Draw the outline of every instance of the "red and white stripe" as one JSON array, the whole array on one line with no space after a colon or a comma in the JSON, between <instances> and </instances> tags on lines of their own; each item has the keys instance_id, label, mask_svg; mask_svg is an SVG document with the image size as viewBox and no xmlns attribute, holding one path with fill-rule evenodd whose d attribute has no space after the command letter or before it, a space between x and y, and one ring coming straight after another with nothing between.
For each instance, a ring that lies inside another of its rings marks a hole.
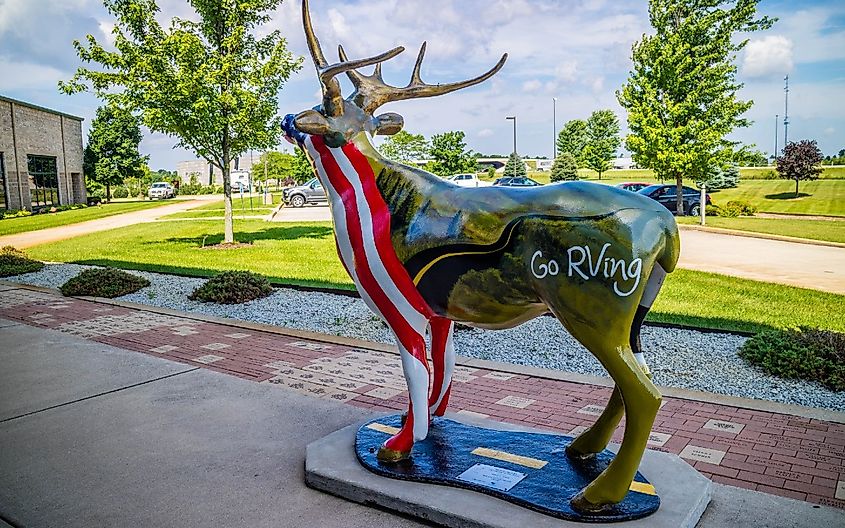
<instances>
[{"instance_id":1,"label":"red and white stripe","mask_svg":"<svg viewBox=\"0 0 845 528\"><path fill-rule=\"evenodd\" d=\"M368 307L385 321L394 333L400 350L404 374L409 388L410 406L407 420L399 433L386 442L386 447L403 452L409 452L414 441L423 439L427 436L429 412L428 399L429 376L425 347L425 333L434 314L417 290L410 276L398 258L392 245L390 234L390 212L376 185L375 176L368 160L352 141L339 148L329 147L321 136L308 136L304 144L315 165L317 174L327 192L331 206L338 252L346 269ZM436 386L438 394L436 401L439 406L448 388ZM451 324L450 320L448 346L444 341L443 350L451 348Z\"/></svg>"}]
</instances>

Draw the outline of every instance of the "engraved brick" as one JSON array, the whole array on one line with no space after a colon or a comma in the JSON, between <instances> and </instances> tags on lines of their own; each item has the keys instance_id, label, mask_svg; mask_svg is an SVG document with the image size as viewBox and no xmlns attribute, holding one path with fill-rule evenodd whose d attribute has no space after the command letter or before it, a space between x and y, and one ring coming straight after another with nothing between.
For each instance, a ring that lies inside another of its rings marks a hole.
<instances>
[{"instance_id":1,"label":"engraved brick","mask_svg":"<svg viewBox=\"0 0 845 528\"><path fill-rule=\"evenodd\" d=\"M537 401L535 400L516 396L507 396L495 402L496 404L510 407L522 409L526 408Z\"/></svg>"},{"instance_id":2,"label":"engraved brick","mask_svg":"<svg viewBox=\"0 0 845 528\"><path fill-rule=\"evenodd\" d=\"M692 445L688 445L681 451L680 456L687 459L718 465L720 464L726 452L713 449Z\"/></svg>"},{"instance_id":3,"label":"engraved brick","mask_svg":"<svg viewBox=\"0 0 845 528\"><path fill-rule=\"evenodd\" d=\"M576 412L579 414L583 414L595 416L600 416L605 408L599 405L591 404L583 407Z\"/></svg>"}]
</instances>

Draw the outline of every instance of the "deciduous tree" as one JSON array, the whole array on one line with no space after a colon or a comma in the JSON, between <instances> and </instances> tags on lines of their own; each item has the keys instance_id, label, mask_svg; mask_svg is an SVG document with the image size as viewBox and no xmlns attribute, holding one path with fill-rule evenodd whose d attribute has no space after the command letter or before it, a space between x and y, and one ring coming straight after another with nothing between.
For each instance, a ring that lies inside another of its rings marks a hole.
<instances>
[{"instance_id":1,"label":"deciduous tree","mask_svg":"<svg viewBox=\"0 0 845 528\"><path fill-rule=\"evenodd\" d=\"M558 134L557 143L557 153L570 153L575 157L576 162L580 163L583 151L588 141L587 130L587 124L585 120L575 119L567 122Z\"/></svg>"},{"instance_id":2,"label":"deciduous tree","mask_svg":"<svg viewBox=\"0 0 845 528\"><path fill-rule=\"evenodd\" d=\"M421 134L412 134L402 130L397 133L387 138L379 148L380 152L387 158L397 162L403 163L426 158L429 150L425 137Z\"/></svg>"},{"instance_id":3,"label":"deciduous tree","mask_svg":"<svg viewBox=\"0 0 845 528\"><path fill-rule=\"evenodd\" d=\"M139 147L142 137L138 118L128 111L112 104L107 104L99 107L92 122L83 156L83 170L87 178L106 187L106 200L111 199L111 185L121 185L127 178L142 178L148 157L139 155Z\"/></svg>"},{"instance_id":4,"label":"deciduous tree","mask_svg":"<svg viewBox=\"0 0 845 528\"><path fill-rule=\"evenodd\" d=\"M620 128L618 118L611 110L597 110L592 113L586 124L586 132L587 142L582 152L583 165L596 171L600 181L602 173L611 168L610 164L621 142L619 135Z\"/></svg>"},{"instance_id":5,"label":"deciduous tree","mask_svg":"<svg viewBox=\"0 0 845 528\"><path fill-rule=\"evenodd\" d=\"M68 94L92 89L99 97L139 113L146 127L177 137L179 146L187 147L222 170L225 197L224 243L233 243L230 162L248 149L262 150L277 144L281 129L277 101L279 90L292 72L301 67L301 60L292 56L278 30L257 35L282 0L188 0L196 12L196 19L174 18L166 29L156 19L159 9L154 0L104 0L105 7L116 19L113 30L114 50L104 46L91 34L86 37L87 43L74 42L78 55L84 62L97 64L101 69L79 68L70 81L60 83L60 88Z\"/></svg>"},{"instance_id":6,"label":"deciduous tree","mask_svg":"<svg viewBox=\"0 0 845 528\"><path fill-rule=\"evenodd\" d=\"M473 152L467 149L464 139L466 134L462 131L452 131L432 136L429 154L432 160L426 167L429 171L440 176L445 177L460 173L472 173L476 171L477 163Z\"/></svg>"},{"instance_id":7,"label":"deciduous tree","mask_svg":"<svg viewBox=\"0 0 845 528\"><path fill-rule=\"evenodd\" d=\"M627 110L630 133L626 139L626 145L638 166L653 169L659 178L675 180L677 187L677 212L683 214L682 184L684 178L701 179L715 166L721 166L731 158L734 145L725 138L734 128L747 126L750 122L741 116L751 107L752 102L738 99L738 91L742 85L736 81L735 54L745 47L747 40L736 35L769 28L775 20L765 17L757 18L757 0L650 0L649 19L656 33L645 36L633 46L633 69L626 84L617 94L620 104Z\"/></svg>"},{"instance_id":8,"label":"deciduous tree","mask_svg":"<svg viewBox=\"0 0 845 528\"><path fill-rule=\"evenodd\" d=\"M784 147L782 155L777 158L777 165L776 169L780 178L795 180L795 197L799 197L799 182L803 180L816 180L823 170L820 166L823 156L815 140L802 140L797 142L790 142Z\"/></svg>"}]
</instances>

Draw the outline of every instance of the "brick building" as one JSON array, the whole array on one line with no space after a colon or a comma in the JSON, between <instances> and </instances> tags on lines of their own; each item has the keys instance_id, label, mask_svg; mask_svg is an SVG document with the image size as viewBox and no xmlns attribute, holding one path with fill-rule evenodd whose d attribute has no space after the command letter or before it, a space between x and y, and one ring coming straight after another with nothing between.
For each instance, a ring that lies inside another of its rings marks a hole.
<instances>
[{"instance_id":1,"label":"brick building","mask_svg":"<svg viewBox=\"0 0 845 528\"><path fill-rule=\"evenodd\" d=\"M30 104L0 95L0 210L28 209L86 202L86 193L83 172L83 151L82 118Z\"/></svg>"}]
</instances>

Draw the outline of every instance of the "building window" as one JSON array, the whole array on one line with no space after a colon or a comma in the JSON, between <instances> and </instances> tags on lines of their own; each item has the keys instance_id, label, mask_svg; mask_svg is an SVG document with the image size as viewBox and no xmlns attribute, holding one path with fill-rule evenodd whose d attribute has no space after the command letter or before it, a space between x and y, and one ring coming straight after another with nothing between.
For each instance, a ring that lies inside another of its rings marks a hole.
<instances>
[{"instance_id":1,"label":"building window","mask_svg":"<svg viewBox=\"0 0 845 528\"><path fill-rule=\"evenodd\" d=\"M28 155L28 164L29 182L32 207L40 207L54 205L59 205L58 200L58 180L56 158L54 157Z\"/></svg>"},{"instance_id":2,"label":"building window","mask_svg":"<svg viewBox=\"0 0 845 528\"><path fill-rule=\"evenodd\" d=\"M0 151L0 211L7 210L8 208L7 188L6 181L6 174L4 160L4 153Z\"/></svg>"}]
</instances>

